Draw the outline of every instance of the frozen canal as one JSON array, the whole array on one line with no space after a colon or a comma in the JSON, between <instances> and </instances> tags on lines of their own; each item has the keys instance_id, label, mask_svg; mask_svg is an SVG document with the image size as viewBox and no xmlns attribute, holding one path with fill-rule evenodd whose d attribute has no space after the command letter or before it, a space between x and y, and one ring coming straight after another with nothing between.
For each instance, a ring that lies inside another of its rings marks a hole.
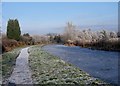
<instances>
[{"instance_id":1,"label":"frozen canal","mask_svg":"<svg viewBox=\"0 0 120 86\"><path fill-rule=\"evenodd\" d=\"M76 47L70 47L62 45L46 45L48 46L44 46L43 49L52 54L58 56L62 59L68 62L73 64L83 70L90 74L92 76L100 79L110 83L117 84L118 84L118 59L119 55L118 57L118 52L103 51L97 50L91 50L86 48Z\"/></svg>"}]
</instances>

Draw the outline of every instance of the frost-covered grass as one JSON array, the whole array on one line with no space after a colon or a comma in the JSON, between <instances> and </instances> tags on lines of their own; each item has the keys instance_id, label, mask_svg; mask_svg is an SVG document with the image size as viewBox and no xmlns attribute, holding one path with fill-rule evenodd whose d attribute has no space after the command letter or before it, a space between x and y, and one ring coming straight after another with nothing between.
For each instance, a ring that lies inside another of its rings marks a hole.
<instances>
[{"instance_id":1,"label":"frost-covered grass","mask_svg":"<svg viewBox=\"0 0 120 86\"><path fill-rule=\"evenodd\" d=\"M2 64L1 62L2 66L2 79L4 83L11 74L15 65L16 59L20 52L21 48L19 48L21 47L17 48L9 52L3 53L2 56L2 62L1 60Z\"/></svg>"},{"instance_id":2,"label":"frost-covered grass","mask_svg":"<svg viewBox=\"0 0 120 86\"><path fill-rule=\"evenodd\" d=\"M73 84L77 85L84 84L82 85L88 84L93 85L102 84L106 84L106 83L98 79L91 77L90 75L76 67L71 64L67 63L59 58L48 53L42 50L40 46L37 46L29 48L29 61L30 65L29 65L31 69L32 73L32 77L34 85L35 84Z\"/></svg>"}]
</instances>

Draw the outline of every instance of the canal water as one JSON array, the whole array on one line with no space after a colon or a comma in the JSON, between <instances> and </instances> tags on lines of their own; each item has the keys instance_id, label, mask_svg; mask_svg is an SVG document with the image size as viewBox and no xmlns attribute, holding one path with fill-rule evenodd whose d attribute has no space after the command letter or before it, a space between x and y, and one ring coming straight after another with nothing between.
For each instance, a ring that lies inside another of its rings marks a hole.
<instances>
[{"instance_id":1,"label":"canal water","mask_svg":"<svg viewBox=\"0 0 120 86\"><path fill-rule=\"evenodd\" d=\"M118 54L120 53L116 52L104 51L97 50L93 50L86 48L82 48L77 46L73 47L66 46L62 45L47 45L43 47L43 51L44 50L56 56L57 56L65 61L70 63L76 66L77 67L78 67L82 70L88 73L92 76L96 78L98 78L105 81L109 83L118 84L118 60L119 56Z\"/></svg>"}]
</instances>

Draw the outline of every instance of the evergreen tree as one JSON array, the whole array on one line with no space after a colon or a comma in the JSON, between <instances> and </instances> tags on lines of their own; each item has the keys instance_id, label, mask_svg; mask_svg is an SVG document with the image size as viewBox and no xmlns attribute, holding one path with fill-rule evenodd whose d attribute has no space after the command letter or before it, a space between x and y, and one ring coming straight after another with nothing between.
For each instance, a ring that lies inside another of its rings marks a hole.
<instances>
[{"instance_id":1,"label":"evergreen tree","mask_svg":"<svg viewBox=\"0 0 120 86\"><path fill-rule=\"evenodd\" d=\"M14 20L10 19L9 20L7 26L7 37L11 39L19 40L20 38L21 33L19 23L17 19Z\"/></svg>"}]
</instances>

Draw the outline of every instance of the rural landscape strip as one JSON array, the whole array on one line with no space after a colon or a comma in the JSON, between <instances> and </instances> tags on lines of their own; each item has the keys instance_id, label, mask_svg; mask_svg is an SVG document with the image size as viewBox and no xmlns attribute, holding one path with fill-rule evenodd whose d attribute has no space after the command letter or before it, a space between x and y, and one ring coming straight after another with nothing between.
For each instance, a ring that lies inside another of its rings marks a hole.
<instances>
[{"instance_id":1,"label":"rural landscape strip","mask_svg":"<svg viewBox=\"0 0 120 86\"><path fill-rule=\"evenodd\" d=\"M11 74L14 68L17 56L19 55L21 48L17 48L13 50L2 54L2 61L1 59L2 63L2 70L1 68L2 72L2 82L3 84L7 82L8 80L8 78Z\"/></svg>"},{"instance_id":2,"label":"rural landscape strip","mask_svg":"<svg viewBox=\"0 0 120 86\"><path fill-rule=\"evenodd\" d=\"M43 50L42 50L41 46L35 46L30 48L29 47L28 53L29 51L29 65L32 72L32 73L33 84L73 84L78 85L82 84L99 85L103 84L108 85L107 83L100 80L96 78L91 77L90 75L83 71L78 68L77 68L71 64L67 63L64 61L55 56L52 55L48 53Z\"/></svg>"},{"instance_id":3,"label":"rural landscape strip","mask_svg":"<svg viewBox=\"0 0 120 86\"><path fill-rule=\"evenodd\" d=\"M2 81L1 79L2 84L6 84L8 81L8 79L13 71L16 64L16 60L20 53L22 48L29 47L27 46L23 46L15 48L14 49L8 52L4 52L1 56L1 60L2 58L1 63L1 70L2 74L1 72L2 77Z\"/></svg>"},{"instance_id":4,"label":"rural landscape strip","mask_svg":"<svg viewBox=\"0 0 120 86\"><path fill-rule=\"evenodd\" d=\"M13 72L12 73L9 79L9 82L17 84L32 84L31 73L29 69L28 63L29 65L28 61L28 57L29 55L27 51L29 47L26 48L24 48L22 49L20 54L19 55L16 60L16 65Z\"/></svg>"}]
</instances>

